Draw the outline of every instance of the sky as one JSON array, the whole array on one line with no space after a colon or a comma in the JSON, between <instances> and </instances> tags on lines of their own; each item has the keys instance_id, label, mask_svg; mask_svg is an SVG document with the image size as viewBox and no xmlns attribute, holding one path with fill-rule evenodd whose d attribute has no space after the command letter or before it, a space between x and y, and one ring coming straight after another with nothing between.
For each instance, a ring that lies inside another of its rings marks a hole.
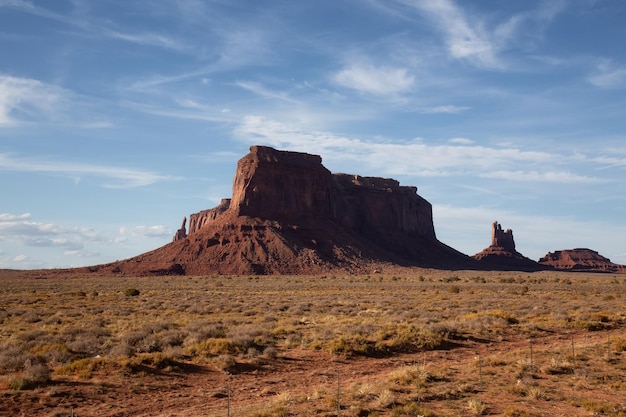
<instances>
[{"instance_id":1,"label":"sky","mask_svg":"<svg viewBox=\"0 0 626 417\"><path fill-rule=\"evenodd\" d=\"M493 220L513 230L517 251L534 260L556 250L589 247L615 262L626 264L626 4L623 0L331 0L302 1L284 0L0 0L0 268L30 269L93 265L128 258L168 243L186 215L216 206L222 198L231 196L236 163L254 145L318 154L330 171L390 178L418 187L418 193L431 202L437 239L471 256L489 245Z\"/></svg>"}]
</instances>

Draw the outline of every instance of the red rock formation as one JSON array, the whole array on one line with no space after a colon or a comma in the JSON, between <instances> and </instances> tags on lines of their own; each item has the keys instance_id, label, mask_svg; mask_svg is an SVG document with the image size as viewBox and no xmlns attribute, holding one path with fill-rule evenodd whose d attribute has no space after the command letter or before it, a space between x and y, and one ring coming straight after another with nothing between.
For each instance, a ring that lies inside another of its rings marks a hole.
<instances>
[{"instance_id":1,"label":"red rock formation","mask_svg":"<svg viewBox=\"0 0 626 417\"><path fill-rule=\"evenodd\" d=\"M500 247L506 250L515 251L515 245L513 237L513 233L511 229L503 230L500 224L496 220L492 224L492 240L491 247Z\"/></svg>"},{"instance_id":2,"label":"red rock formation","mask_svg":"<svg viewBox=\"0 0 626 417\"><path fill-rule=\"evenodd\" d=\"M231 199L224 198L219 205L214 208L206 210L196 213L190 215L189 235L195 233L208 223L213 222L218 216L224 212L230 207L230 203Z\"/></svg>"},{"instance_id":3,"label":"red rock formation","mask_svg":"<svg viewBox=\"0 0 626 417\"><path fill-rule=\"evenodd\" d=\"M97 270L128 274L286 274L320 273L339 269L354 272L369 272L382 269L386 265L440 267L448 269L473 267L476 261L438 241L434 229L431 204L416 193L417 187L400 186L396 180L343 174L332 174L322 165L320 156L294 152L280 151L268 147L254 146L238 163L233 184L232 199L224 199L218 207L190 215L189 233L185 237L148 253L117 263L99 266Z\"/></svg>"},{"instance_id":4,"label":"red rock formation","mask_svg":"<svg viewBox=\"0 0 626 417\"><path fill-rule=\"evenodd\" d=\"M626 273L626 266L613 263L607 258L592 250L584 248L575 248L577 249L555 251L554 253L550 252L539 260L540 264L556 268L556 269L586 272L598 272L621 273Z\"/></svg>"},{"instance_id":5,"label":"red rock formation","mask_svg":"<svg viewBox=\"0 0 626 417\"><path fill-rule=\"evenodd\" d=\"M504 231L498 221L492 222L492 241L490 246L472 257L481 262L483 269L519 270L526 271L532 271L544 269L549 269L549 267L541 265L534 261L524 256L515 249L515 243L513 237L513 233L511 229Z\"/></svg>"},{"instance_id":6,"label":"red rock formation","mask_svg":"<svg viewBox=\"0 0 626 417\"><path fill-rule=\"evenodd\" d=\"M183 239L187 237L186 227L186 223L187 219L185 216L182 223L181 228L178 229L173 238L174 243L175 241Z\"/></svg>"}]
</instances>

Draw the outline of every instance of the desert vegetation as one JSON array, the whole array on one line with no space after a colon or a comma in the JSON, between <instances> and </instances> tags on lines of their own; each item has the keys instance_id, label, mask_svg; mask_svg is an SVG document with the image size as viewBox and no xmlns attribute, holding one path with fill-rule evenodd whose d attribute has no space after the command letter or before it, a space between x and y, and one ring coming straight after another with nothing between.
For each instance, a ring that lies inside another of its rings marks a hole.
<instances>
[{"instance_id":1,"label":"desert vegetation","mask_svg":"<svg viewBox=\"0 0 626 417\"><path fill-rule=\"evenodd\" d=\"M136 415L226 416L230 407L231 416L422 416L501 415L510 416L587 415L626 416L626 277L622 275L543 272L535 273L421 270L415 269L392 274L304 276L234 276L111 278L48 276L39 278L4 271L0 277L0 415Z\"/></svg>"}]
</instances>

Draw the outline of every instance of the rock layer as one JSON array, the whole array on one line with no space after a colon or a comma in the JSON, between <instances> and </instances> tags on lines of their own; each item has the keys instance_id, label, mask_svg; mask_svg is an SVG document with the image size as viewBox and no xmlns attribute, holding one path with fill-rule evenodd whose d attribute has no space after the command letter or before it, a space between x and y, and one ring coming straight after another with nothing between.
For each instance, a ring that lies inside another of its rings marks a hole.
<instances>
[{"instance_id":1,"label":"rock layer","mask_svg":"<svg viewBox=\"0 0 626 417\"><path fill-rule=\"evenodd\" d=\"M332 174L322 165L321 156L279 150L254 145L238 163L233 183L232 199L224 199L217 207L190 215L188 233L182 227L177 233L173 242L155 250L115 264L102 265L97 268L123 274L288 274L320 273L338 269L354 272L370 272L386 265L437 267L450 269L476 267L476 261L438 241L434 229L431 204L417 193L417 187L399 185L397 180L344 174Z\"/></svg>"}]
</instances>

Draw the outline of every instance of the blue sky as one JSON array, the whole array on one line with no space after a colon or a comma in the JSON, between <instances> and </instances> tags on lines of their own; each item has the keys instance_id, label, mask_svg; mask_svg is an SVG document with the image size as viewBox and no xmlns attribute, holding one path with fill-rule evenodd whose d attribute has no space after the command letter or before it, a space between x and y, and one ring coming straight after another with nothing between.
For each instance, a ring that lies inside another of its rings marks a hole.
<instances>
[{"instance_id":1,"label":"blue sky","mask_svg":"<svg viewBox=\"0 0 626 417\"><path fill-rule=\"evenodd\" d=\"M619 263L626 263L626 13L626 3L621 0L474 1L432 0L320 0L314 1L146 0L0 0L0 268L34 268L90 265L131 257L169 242L185 215L215 206L222 197L230 197L236 162L254 144L319 154L330 171L396 178L404 185L413 185L432 203L437 236L443 242L471 256L490 244L490 225L495 219L513 230L518 250L533 260L560 248L589 247Z\"/></svg>"}]
</instances>

